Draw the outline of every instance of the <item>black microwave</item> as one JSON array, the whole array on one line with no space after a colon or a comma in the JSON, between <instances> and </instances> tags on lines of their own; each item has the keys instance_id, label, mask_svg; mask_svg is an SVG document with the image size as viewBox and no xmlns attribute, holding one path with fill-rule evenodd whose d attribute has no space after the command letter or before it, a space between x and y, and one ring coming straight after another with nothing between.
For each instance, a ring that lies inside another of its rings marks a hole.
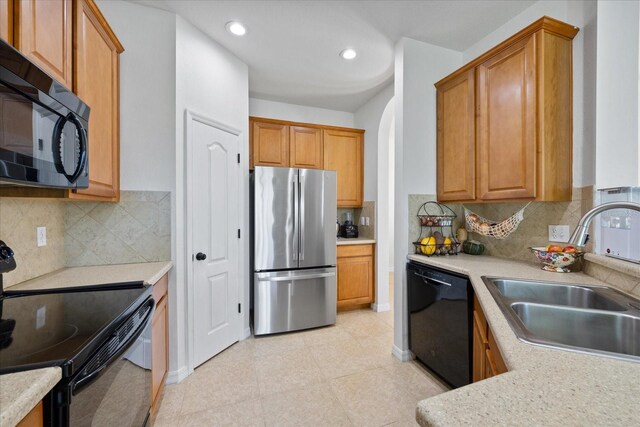
<instances>
[{"instance_id":1,"label":"black microwave","mask_svg":"<svg viewBox=\"0 0 640 427\"><path fill-rule=\"evenodd\" d=\"M7 43L0 39L0 186L10 186L21 185L40 187L76 189L88 187L88 124L90 109L82 100L48 75Z\"/></svg>"}]
</instances>

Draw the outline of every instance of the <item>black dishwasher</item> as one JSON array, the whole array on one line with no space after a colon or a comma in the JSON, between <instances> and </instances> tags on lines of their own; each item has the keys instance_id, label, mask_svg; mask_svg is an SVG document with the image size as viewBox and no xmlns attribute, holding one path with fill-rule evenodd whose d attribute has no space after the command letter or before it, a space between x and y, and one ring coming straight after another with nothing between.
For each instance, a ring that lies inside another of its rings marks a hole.
<instances>
[{"instance_id":1,"label":"black dishwasher","mask_svg":"<svg viewBox=\"0 0 640 427\"><path fill-rule=\"evenodd\" d=\"M447 383L455 388L471 383L472 325L472 295L468 278L409 261L407 265L409 333L409 348L418 359Z\"/></svg>"}]
</instances>

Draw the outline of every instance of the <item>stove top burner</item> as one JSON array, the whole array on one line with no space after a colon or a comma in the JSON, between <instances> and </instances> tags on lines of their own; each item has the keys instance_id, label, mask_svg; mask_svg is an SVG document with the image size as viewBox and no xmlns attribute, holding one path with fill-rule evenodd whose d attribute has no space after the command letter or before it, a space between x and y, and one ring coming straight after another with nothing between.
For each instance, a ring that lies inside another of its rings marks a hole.
<instances>
[{"instance_id":1,"label":"stove top burner","mask_svg":"<svg viewBox=\"0 0 640 427\"><path fill-rule=\"evenodd\" d=\"M108 336L114 327L131 314L146 299L151 296L151 287L145 287L142 282L136 284L112 285L102 287L60 289L43 292L14 293L8 292L0 302L0 374L48 366L62 366L64 375L70 374L84 363L104 337Z\"/></svg>"}]
</instances>

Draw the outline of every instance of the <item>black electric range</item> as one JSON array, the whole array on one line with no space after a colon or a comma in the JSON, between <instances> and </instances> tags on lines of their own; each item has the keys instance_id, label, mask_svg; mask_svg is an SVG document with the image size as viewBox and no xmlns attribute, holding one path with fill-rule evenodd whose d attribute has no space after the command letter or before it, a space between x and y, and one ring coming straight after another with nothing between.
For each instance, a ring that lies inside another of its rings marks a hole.
<instances>
[{"instance_id":1,"label":"black electric range","mask_svg":"<svg viewBox=\"0 0 640 427\"><path fill-rule=\"evenodd\" d=\"M52 366L61 366L64 376L73 375L86 361L123 320L130 316L151 294L151 288L144 286L143 282L87 287L79 287L48 290L14 292L6 290L0 302L0 324L16 323L10 335L5 334L0 342L0 374ZM0 326L0 331L8 328Z\"/></svg>"},{"instance_id":2,"label":"black electric range","mask_svg":"<svg viewBox=\"0 0 640 427\"><path fill-rule=\"evenodd\" d=\"M142 426L147 422L150 404L151 336L151 320L155 304L151 296L152 288L139 282L87 287L78 287L43 291L5 292L0 301L0 375L15 372L45 367L58 366L62 369L62 379L45 399L45 425L55 426L112 425L120 424Z\"/></svg>"}]
</instances>

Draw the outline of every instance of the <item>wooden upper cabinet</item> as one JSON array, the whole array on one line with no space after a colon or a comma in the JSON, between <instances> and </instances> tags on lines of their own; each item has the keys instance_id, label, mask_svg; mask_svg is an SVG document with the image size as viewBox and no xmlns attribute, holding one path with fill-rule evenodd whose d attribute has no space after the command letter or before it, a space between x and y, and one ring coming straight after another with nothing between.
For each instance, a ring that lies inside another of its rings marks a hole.
<instances>
[{"instance_id":1,"label":"wooden upper cabinet","mask_svg":"<svg viewBox=\"0 0 640 427\"><path fill-rule=\"evenodd\" d=\"M323 153L322 130L318 128L314 128L292 125L289 132L290 154L289 158L291 167L305 168L310 169L323 169Z\"/></svg>"},{"instance_id":2,"label":"wooden upper cabinet","mask_svg":"<svg viewBox=\"0 0 640 427\"><path fill-rule=\"evenodd\" d=\"M75 198L110 201L117 201L119 197L119 55L124 49L109 26L93 0L76 0L75 5L74 39L76 48L75 55L74 84L75 93L91 108L88 133L89 145L88 149L89 159L89 188L78 191L69 196Z\"/></svg>"},{"instance_id":3,"label":"wooden upper cabinet","mask_svg":"<svg viewBox=\"0 0 640 427\"><path fill-rule=\"evenodd\" d=\"M289 142L289 126L285 124L277 123L255 121L251 120L251 133L250 138L252 142L251 161L251 166L270 166L289 167L289 155L290 151Z\"/></svg>"},{"instance_id":4,"label":"wooden upper cabinet","mask_svg":"<svg viewBox=\"0 0 640 427\"><path fill-rule=\"evenodd\" d=\"M475 196L475 73L473 69L437 88L437 192L438 200L455 201L473 200Z\"/></svg>"},{"instance_id":5,"label":"wooden upper cabinet","mask_svg":"<svg viewBox=\"0 0 640 427\"><path fill-rule=\"evenodd\" d=\"M14 4L13 0L0 0L0 37L9 44L13 45L13 10Z\"/></svg>"},{"instance_id":6,"label":"wooden upper cabinet","mask_svg":"<svg viewBox=\"0 0 640 427\"><path fill-rule=\"evenodd\" d=\"M572 40L578 32L578 28L548 17L543 17L437 83L438 147L438 200L443 202L517 200L556 201L572 200ZM463 154L475 152L475 161Z\"/></svg>"},{"instance_id":7,"label":"wooden upper cabinet","mask_svg":"<svg viewBox=\"0 0 640 427\"><path fill-rule=\"evenodd\" d=\"M536 197L535 167L536 163L536 71L535 36L532 35L494 56L477 67L478 77L478 181L479 199L486 200L532 198Z\"/></svg>"},{"instance_id":8,"label":"wooden upper cabinet","mask_svg":"<svg viewBox=\"0 0 640 427\"><path fill-rule=\"evenodd\" d=\"M330 130L324 129L323 133L324 155L324 169L329 170L335 170L337 173L337 207L361 207L363 202L363 132L351 131Z\"/></svg>"},{"instance_id":9,"label":"wooden upper cabinet","mask_svg":"<svg viewBox=\"0 0 640 427\"><path fill-rule=\"evenodd\" d=\"M14 43L16 48L59 82L71 89L73 85L73 50L72 41L73 37L72 0L17 0L14 5L15 19L15 38ZM4 25L4 15L0 12L0 17Z\"/></svg>"}]
</instances>

